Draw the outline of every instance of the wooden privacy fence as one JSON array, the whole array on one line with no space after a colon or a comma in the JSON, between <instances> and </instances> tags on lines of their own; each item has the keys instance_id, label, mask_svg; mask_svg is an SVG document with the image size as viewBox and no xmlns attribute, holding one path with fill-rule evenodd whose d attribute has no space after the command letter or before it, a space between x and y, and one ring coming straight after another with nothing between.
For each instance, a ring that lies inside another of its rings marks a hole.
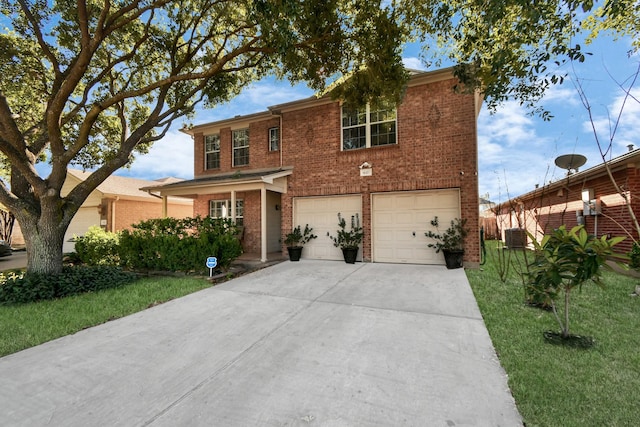
<instances>
[{"instance_id":1,"label":"wooden privacy fence","mask_svg":"<svg viewBox=\"0 0 640 427\"><path fill-rule=\"evenodd\" d=\"M497 221L496 217L480 217L479 225L484 228L484 240L501 240L501 235L500 231L498 228Z\"/></svg>"}]
</instances>

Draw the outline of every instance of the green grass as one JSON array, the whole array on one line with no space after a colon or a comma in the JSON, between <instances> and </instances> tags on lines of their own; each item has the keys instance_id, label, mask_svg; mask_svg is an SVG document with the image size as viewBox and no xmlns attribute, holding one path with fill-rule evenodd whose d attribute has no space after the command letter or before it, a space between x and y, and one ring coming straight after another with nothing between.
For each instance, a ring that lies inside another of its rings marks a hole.
<instances>
[{"instance_id":1,"label":"green grass","mask_svg":"<svg viewBox=\"0 0 640 427\"><path fill-rule=\"evenodd\" d=\"M208 280L192 278L145 278L123 287L78 295L61 299L27 304L0 306L0 356L10 354L78 331L96 325L140 311L153 305L186 295L210 286Z\"/></svg>"},{"instance_id":2,"label":"green grass","mask_svg":"<svg viewBox=\"0 0 640 427\"><path fill-rule=\"evenodd\" d=\"M586 350L554 345L545 342L542 335L545 330L560 330L552 313L524 305L523 285L513 268L506 282L501 281L496 269L497 259L496 255L487 257L487 263L479 270L468 270L467 274L500 360L509 377L509 384L520 412L527 426L636 426L640 418L638 404L640 393L640 298L630 296L639 280L608 271L603 274L606 290L592 283L585 285L582 290L572 293L570 333L591 336L597 341L595 347ZM489 252L494 254L498 251L493 247Z\"/></svg>"}]
</instances>

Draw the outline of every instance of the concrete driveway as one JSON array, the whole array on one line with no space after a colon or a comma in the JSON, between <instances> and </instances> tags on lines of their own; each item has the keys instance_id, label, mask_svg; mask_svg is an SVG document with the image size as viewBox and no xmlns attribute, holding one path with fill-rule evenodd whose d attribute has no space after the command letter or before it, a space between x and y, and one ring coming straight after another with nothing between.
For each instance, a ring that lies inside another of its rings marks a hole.
<instances>
[{"instance_id":1,"label":"concrete driveway","mask_svg":"<svg viewBox=\"0 0 640 427\"><path fill-rule=\"evenodd\" d=\"M194 294L0 359L0 426L298 426L519 426L523 425L463 270L448 270L439 266L303 261L296 263L284 262Z\"/></svg>"},{"instance_id":2,"label":"concrete driveway","mask_svg":"<svg viewBox=\"0 0 640 427\"><path fill-rule=\"evenodd\" d=\"M27 255L25 250L18 251L13 251L12 255L4 257L0 257L0 271L4 271L12 269L25 268L27 264Z\"/></svg>"}]
</instances>

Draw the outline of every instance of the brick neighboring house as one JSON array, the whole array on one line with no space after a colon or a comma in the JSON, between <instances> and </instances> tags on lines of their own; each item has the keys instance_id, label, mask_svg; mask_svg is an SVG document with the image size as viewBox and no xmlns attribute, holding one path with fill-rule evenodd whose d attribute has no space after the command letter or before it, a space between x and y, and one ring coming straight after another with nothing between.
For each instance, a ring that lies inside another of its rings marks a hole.
<instances>
[{"instance_id":1,"label":"brick neighboring house","mask_svg":"<svg viewBox=\"0 0 640 427\"><path fill-rule=\"evenodd\" d=\"M193 214L193 201L187 198L171 197L166 204L166 212L163 211L163 199L159 196L150 194L139 188L171 182L180 182L175 178L167 178L155 181L116 176L112 174L89 195L72 220L64 238L63 252L72 252L74 249L73 236L83 236L90 226L99 226L108 231L115 232L131 228L131 225L143 220L168 216L180 218L188 217ZM88 177L91 173L69 168L67 178L61 192L64 196L74 187ZM20 229L16 221L12 243L19 246L25 243Z\"/></svg>"},{"instance_id":2,"label":"brick neighboring house","mask_svg":"<svg viewBox=\"0 0 640 427\"><path fill-rule=\"evenodd\" d=\"M602 163L588 169L570 174L561 179L505 202L494 209L503 240L508 243L518 233L523 235L515 240L525 239L524 243L530 243L530 239L518 230L527 230L540 241L544 235L564 224L570 229L579 224L584 224L588 233L600 237L604 235L611 236L628 236L626 240L616 246L618 252L630 252L634 240L638 240L638 235L634 227L624 198L617 193L607 173L605 165ZM615 180L626 192L636 216L640 216L640 149L636 149L608 161Z\"/></svg>"},{"instance_id":3,"label":"brick neighboring house","mask_svg":"<svg viewBox=\"0 0 640 427\"><path fill-rule=\"evenodd\" d=\"M336 235L339 212L348 219L357 213L364 229L364 240L359 260L378 262L444 264L443 255L427 247L428 240L424 235L432 218L437 215L446 226L455 217L465 217L472 232L466 242L465 264L477 265L479 261L477 148L477 118L482 102L481 95L455 93L454 86L458 83L451 68L432 72L415 72L409 82L404 99L399 106L368 105L354 108L326 97L305 99L270 107L267 111L199 125L183 131L194 137L194 179L152 188L163 196L193 197L195 214L236 218L244 227L243 244L245 252L259 253L264 262L270 252L287 253L281 240L295 226L309 224L318 236L304 247L303 258L340 260L343 256L326 234Z\"/></svg>"}]
</instances>

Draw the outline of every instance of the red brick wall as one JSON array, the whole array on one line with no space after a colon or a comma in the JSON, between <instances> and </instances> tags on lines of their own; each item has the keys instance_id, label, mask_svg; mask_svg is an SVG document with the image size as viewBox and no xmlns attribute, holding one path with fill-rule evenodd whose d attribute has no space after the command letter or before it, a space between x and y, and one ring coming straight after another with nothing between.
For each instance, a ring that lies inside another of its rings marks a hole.
<instances>
[{"instance_id":1,"label":"red brick wall","mask_svg":"<svg viewBox=\"0 0 640 427\"><path fill-rule=\"evenodd\" d=\"M156 202L151 202L128 200L118 200L113 203L114 199L104 199L101 211L101 217L107 220L107 230L114 231L120 231L124 229L131 229L131 225L141 221L156 218L162 218L162 204L160 201ZM167 215L171 217L180 218L192 216L194 211L193 207L189 205L173 204L169 202ZM115 224L112 223L114 205L115 207Z\"/></svg>"},{"instance_id":2,"label":"red brick wall","mask_svg":"<svg viewBox=\"0 0 640 427\"><path fill-rule=\"evenodd\" d=\"M548 233L562 225L571 228L578 224L576 213L583 211L582 198L582 191L586 189L593 189L595 198L601 201L601 215L595 216L585 216L585 225L587 232L600 237L604 235L610 236L627 236L627 239L617 246L617 251L626 252L630 250L634 239L639 239L628 210L621 200L615 197L616 191L608 176L603 174L597 177L586 180L569 177L567 181L563 180L564 185L562 189L545 187L521 200L525 208L524 215L536 222L541 230ZM614 172L614 178L619 185L631 192L631 196L634 212L640 212L640 203L637 198L640 193L640 172L635 166ZM545 209L549 206L555 206L554 212L550 213Z\"/></svg>"},{"instance_id":3,"label":"red brick wall","mask_svg":"<svg viewBox=\"0 0 640 427\"><path fill-rule=\"evenodd\" d=\"M282 236L292 229L292 198L300 196L349 194L363 194L364 260L371 260L371 224L370 205L371 193L396 191L459 188L461 192L461 212L472 232L466 242L465 261L479 263L478 186L475 99L473 95L453 93L454 79L409 88L398 110L396 145L348 151L341 151L341 108L338 102L282 113L281 153L268 153L268 129L279 124L278 118L250 124L250 169L280 166L280 154L284 166L293 166L293 174L289 176L287 193L282 195ZM221 129L221 167L219 171L205 172L203 168L203 134L195 134L195 177L231 170L231 129ZM360 177L359 166L366 161L373 165L373 177ZM209 200L212 196L202 196L197 200L194 210L202 215L208 213L208 204L204 207L200 199ZM259 240L259 211L255 221L258 226L256 236ZM259 193L255 205L259 210ZM246 209L255 204L246 202Z\"/></svg>"},{"instance_id":4,"label":"red brick wall","mask_svg":"<svg viewBox=\"0 0 640 427\"><path fill-rule=\"evenodd\" d=\"M232 167L232 129L228 127L220 129L220 168L212 170L204 170L204 134L198 133L194 135L194 176L197 177L226 172L251 168L251 169L273 167L278 167L280 164L280 155L279 151L269 152L269 129L273 127L279 127L279 118L272 118L252 123L249 126L249 166ZM247 127L238 127L233 130L241 129Z\"/></svg>"}]
</instances>

